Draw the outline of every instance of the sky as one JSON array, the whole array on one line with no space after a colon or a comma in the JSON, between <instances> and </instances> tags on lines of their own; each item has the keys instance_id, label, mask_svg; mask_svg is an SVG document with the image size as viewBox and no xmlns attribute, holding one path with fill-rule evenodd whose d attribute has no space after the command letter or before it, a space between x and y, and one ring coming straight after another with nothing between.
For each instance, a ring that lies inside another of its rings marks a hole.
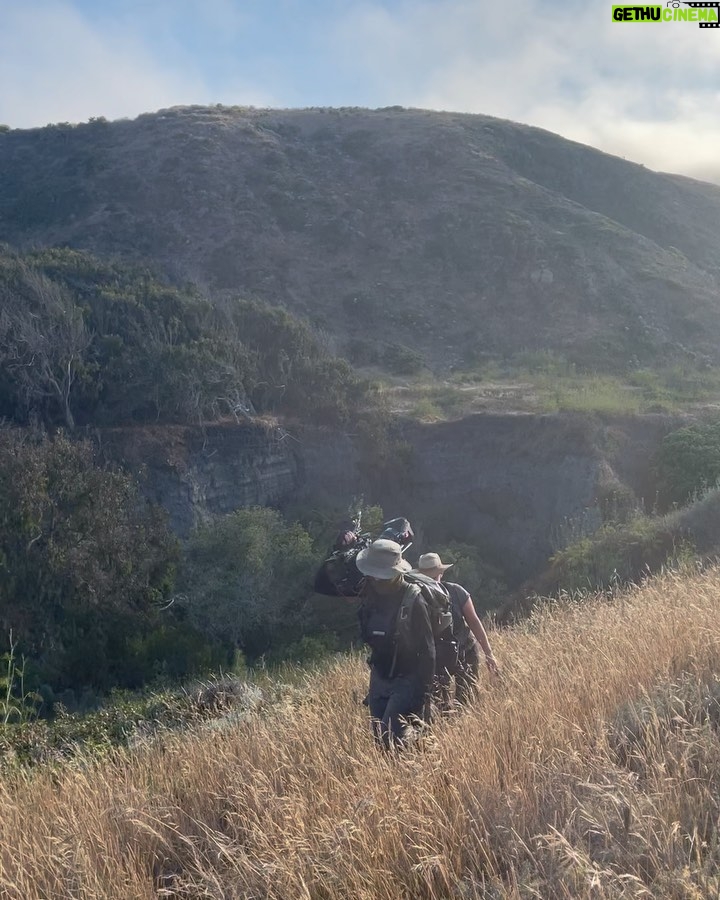
<instances>
[{"instance_id":1,"label":"sky","mask_svg":"<svg viewBox=\"0 0 720 900\"><path fill-rule=\"evenodd\" d=\"M0 0L0 123L19 129L55 122L83 122L94 116L117 119L176 105L216 103L262 107L355 106L374 108L393 105L486 114L537 126L661 171L675 172L720 183L720 29L700 29L695 22L613 23L610 0L285 0Z\"/></svg>"}]
</instances>

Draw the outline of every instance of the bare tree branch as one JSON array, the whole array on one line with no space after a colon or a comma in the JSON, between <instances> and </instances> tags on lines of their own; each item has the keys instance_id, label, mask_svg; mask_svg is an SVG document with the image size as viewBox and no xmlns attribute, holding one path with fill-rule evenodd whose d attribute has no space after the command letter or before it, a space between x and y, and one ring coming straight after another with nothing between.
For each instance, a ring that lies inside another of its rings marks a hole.
<instances>
[{"instance_id":1,"label":"bare tree branch","mask_svg":"<svg viewBox=\"0 0 720 900\"><path fill-rule=\"evenodd\" d=\"M6 288L3 292L0 320L0 363L8 372L15 382L19 400L29 414L43 400L54 399L68 428L74 428L75 420L72 407L73 389L87 350L92 342L92 336L86 327L82 313L65 290L42 274L22 265L16 291Z\"/></svg>"}]
</instances>

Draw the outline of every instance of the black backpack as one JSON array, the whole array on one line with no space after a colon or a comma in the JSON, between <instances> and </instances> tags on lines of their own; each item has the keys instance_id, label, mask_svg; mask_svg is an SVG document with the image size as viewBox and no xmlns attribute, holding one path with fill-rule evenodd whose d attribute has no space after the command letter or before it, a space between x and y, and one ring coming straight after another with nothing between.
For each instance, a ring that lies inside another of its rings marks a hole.
<instances>
[{"instance_id":1,"label":"black backpack","mask_svg":"<svg viewBox=\"0 0 720 900\"><path fill-rule=\"evenodd\" d=\"M448 590L442 583L416 572L405 574L405 579L410 583L400 607L397 627L399 633L404 626L409 627L412 606L419 594L426 602L435 641L436 657L436 673L441 676L445 674L453 674L457 668L458 658L458 644L454 636L452 604Z\"/></svg>"},{"instance_id":2,"label":"black backpack","mask_svg":"<svg viewBox=\"0 0 720 900\"><path fill-rule=\"evenodd\" d=\"M453 634L460 647L464 646L473 635L462 613L462 607L467 600L467 596L465 593L459 594L458 587L462 590L461 586L451 582L448 582L444 585L449 592L451 600L451 607L453 619ZM463 600L462 604L458 601Z\"/></svg>"},{"instance_id":3,"label":"black backpack","mask_svg":"<svg viewBox=\"0 0 720 900\"><path fill-rule=\"evenodd\" d=\"M453 626L452 605L449 593L443 584L427 576L414 571L404 575L405 580L418 587L421 595L426 602L433 632L436 642L452 639ZM401 614L404 605L411 605L414 599L412 593L408 591L401 605Z\"/></svg>"},{"instance_id":4,"label":"black backpack","mask_svg":"<svg viewBox=\"0 0 720 900\"><path fill-rule=\"evenodd\" d=\"M393 608L384 609L362 604L358 612L362 640L374 649L383 646L394 649L389 651L393 658L388 677L393 677L398 646L411 644L411 632L412 610L418 597L422 597L426 604L434 638L436 653L436 672L441 675L446 671L453 672L457 664L457 644L453 638L451 603L448 592L442 584L422 574L412 572L403 574L406 588L396 614Z\"/></svg>"}]
</instances>

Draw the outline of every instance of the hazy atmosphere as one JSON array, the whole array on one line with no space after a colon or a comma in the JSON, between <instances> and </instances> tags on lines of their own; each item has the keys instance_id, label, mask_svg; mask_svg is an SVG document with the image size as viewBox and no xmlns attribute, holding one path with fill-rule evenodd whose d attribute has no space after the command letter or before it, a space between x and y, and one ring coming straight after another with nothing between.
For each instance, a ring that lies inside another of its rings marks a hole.
<instances>
[{"instance_id":1,"label":"hazy atmosphere","mask_svg":"<svg viewBox=\"0 0 720 900\"><path fill-rule=\"evenodd\" d=\"M390 105L487 114L541 127L656 169L720 182L720 124L718 120L720 33L689 22L665 22L649 28L611 22L611 4L600 0L564 3L517 0L511 4L457 0L363 2L359 0L269 0L263 3L238 0L120 0L16 3L0 0L0 122L19 129L63 121L80 122L94 116L129 117L171 105L215 103L277 107L340 106L382 107Z\"/></svg>"},{"instance_id":2,"label":"hazy atmosphere","mask_svg":"<svg viewBox=\"0 0 720 900\"><path fill-rule=\"evenodd\" d=\"M0 0L0 900L621 900L720 899L720 20L720 0L639 7L584 0Z\"/></svg>"}]
</instances>

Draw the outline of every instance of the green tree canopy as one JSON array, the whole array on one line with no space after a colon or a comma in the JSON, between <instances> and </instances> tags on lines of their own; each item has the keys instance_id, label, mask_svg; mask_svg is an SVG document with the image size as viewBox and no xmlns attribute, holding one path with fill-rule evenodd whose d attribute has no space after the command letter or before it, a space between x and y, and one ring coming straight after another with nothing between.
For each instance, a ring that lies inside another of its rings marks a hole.
<instances>
[{"instance_id":1,"label":"green tree canopy","mask_svg":"<svg viewBox=\"0 0 720 900\"><path fill-rule=\"evenodd\" d=\"M317 565L317 554L309 534L298 523L289 523L275 510L259 507L243 509L200 527L189 541L178 579L181 601L186 607L189 620L201 631L242 650L250 657L256 657L270 649L272 643L295 639L302 628L304 603L311 589L311 580Z\"/></svg>"},{"instance_id":2,"label":"green tree canopy","mask_svg":"<svg viewBox=\"0 0 720 900\"><path fill-rule=\"evenodd\" d=\"M177 546L160 512L142 502L131 475L99 466L89 442L74 442L61 435L52 438L5 427L0 430L0 599L0 643L12 633L21 651L55 684L83 683L103 686L113 682L112 668L125 651L123 643L152 626L172 585Z\"/></svg>"},{"instance_id":3,"label":"green tree canopy","mask_svg":"<svg viewBox=\"0 0 720 900\"><path fill-rule=\"evenodd\" d=\"M328 354L308 326L281 309L257 301L233 298L212 304L192 288L163 284L148 271L116 262L104 262L82 252L60 247L22 255L6 250L0 255L0 414L20 424L36 418L48 425L114 425L151 421L201 423L225 417L281 411L324 423L343 423L367 400L367 386L356 378L347 363Z\"/></svg>"}]
</instances>

